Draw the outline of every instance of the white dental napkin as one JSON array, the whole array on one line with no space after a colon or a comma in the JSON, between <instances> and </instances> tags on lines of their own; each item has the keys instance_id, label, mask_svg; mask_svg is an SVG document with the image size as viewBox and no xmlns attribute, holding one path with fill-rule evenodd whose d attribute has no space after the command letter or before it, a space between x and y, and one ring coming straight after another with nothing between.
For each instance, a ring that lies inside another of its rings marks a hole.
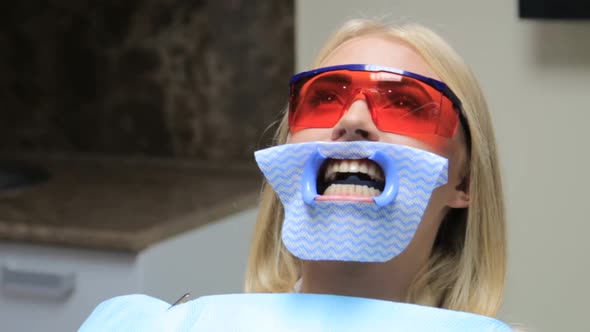
<instances>
[{"instance_id":1,"label":"white dental napkin","mask_svg":"<svg viewBox=\"0 0 590 332\"><path fill-rule=\"evenodd\" d=\"M426 151L406 146L377 142L356 141L352 142L314 142L282 145L255 152L256 160L267 180L276 192L284 206L285 216L282 231L282 240L289 251L303 260L329 260L371 262L381 262L390 260L402 252L412 240L423 215L433 190L447 182L448 162L446 158ZM378 163L385 173L385 187L383 193L369 202L347 201L337 200L333 201L317 200L316 179L323 163L327 158L336 159L370 159Z\"/></svg>"}]
</instances>

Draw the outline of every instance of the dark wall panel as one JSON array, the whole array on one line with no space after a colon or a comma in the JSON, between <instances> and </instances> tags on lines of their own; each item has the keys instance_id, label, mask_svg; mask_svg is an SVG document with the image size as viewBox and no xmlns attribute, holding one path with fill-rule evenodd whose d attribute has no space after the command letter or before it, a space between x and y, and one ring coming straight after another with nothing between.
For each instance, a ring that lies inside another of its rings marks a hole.
<instances>
[{"instance_id":1,"label":"dark wall panel","mask_svg":"<svg viewBox=\"0 0 590 332\"><path fill-rule=\"evenodd\" d=\"M0 8L0 151L75 153L215 160L252 159L252 151L268 143L269 134L261 138L265 128L278 117L287 100L287 82L294 65L294 6L292 0L268 1L224 0L151 0L99 1L64 0L41 1L25 0L5 2Z\"/></svg>"}]
</instances>

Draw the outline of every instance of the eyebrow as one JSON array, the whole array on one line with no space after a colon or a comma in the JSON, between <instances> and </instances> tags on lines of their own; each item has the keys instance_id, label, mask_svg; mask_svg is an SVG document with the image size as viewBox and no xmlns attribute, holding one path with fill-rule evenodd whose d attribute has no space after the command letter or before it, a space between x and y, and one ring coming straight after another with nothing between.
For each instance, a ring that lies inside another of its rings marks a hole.
<instances>
[{"instance_id":1,"label":"eyebrow","mask_svg":"<svg viewBox=\"0 0 590 332\"><path fill-rule=\"evenodd\" d=\"M422 93L430 98L434 98L424 86L418 83L413 80L405 79L404 79L400 81L381 81L376 84L380 88L385 88L393 86L398 87L405 87L417 89L420 93Z\"/></svg>"},{"instance_id":2,"label":"eyebrow","mask_svg":"<svg viewBox=\"0 0 590 332\"><path fill-rule=\"evenodd\" d=\"M314 81L314 83L320 82L321 83L325 82L330 83L343 83L350 84L352 80L351 75L331 73L333 74L331 74L323 75L319 77L317 77Z\"/></svg>"},{"instance_id":3,"label":"eyebrow","mask_svg":"<svg viewBox=\"0 0 590 332\"><path fill-rule=\"evenodd\" d=\"M412 80L404 79L405 80L397 81L379 81L377 84L378 87L383 87L394 86L399 87L397 86L407 87L411 87L416 88L427 93L426 89L420 84Z\"/></svg>"}]
</instances>

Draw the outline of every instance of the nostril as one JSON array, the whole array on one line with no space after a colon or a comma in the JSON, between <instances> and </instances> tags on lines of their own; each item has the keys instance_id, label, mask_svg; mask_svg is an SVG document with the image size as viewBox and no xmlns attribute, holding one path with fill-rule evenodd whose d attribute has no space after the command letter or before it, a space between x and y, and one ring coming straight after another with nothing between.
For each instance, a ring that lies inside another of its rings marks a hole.
<instances>
[{"instance_id":1,"label":"nostril","mask_svg":"<svg viewBox=\"0 0 590 332\"><path fill-rule=\"evenodd\" d=\"M369 137L369 132L367 130L361 129L357 129L355 130L355 134L356 134L364 138L364 139L368 139Z\"/></svg>"},{"instance_id":2,"label":"nostril","mask_svg":"<svg viewBox=\"0 0 590 332\"><path fill-rule=\"evenodd\" d=\"M335 130L333 130L331 139L335 141L339 141L340 140L344 141L363 140L379 140L369 130L361 129L360 128L354 129L339 128L335 128Z\"/></svg>"}]
</instances>

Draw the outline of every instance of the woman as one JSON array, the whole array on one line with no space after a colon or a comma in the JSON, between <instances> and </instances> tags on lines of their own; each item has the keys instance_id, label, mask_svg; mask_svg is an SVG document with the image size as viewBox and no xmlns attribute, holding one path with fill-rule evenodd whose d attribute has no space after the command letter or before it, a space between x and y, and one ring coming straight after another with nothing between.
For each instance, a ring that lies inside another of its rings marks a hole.
<instances>
[{"instance_id":1,"label":"woman","mask_svg":"<svg viewBox=\"0 0 590 332\"><path fill-rule=\"evenodd\" d=\"M289 114L285 114L276 135L277 144L319 141L330 142L371 141L399 144L431 152L446 158L449 162L448 183L434 190L414 237L406 249L392 260L382 263L368 263L299 259L287 250L281 239L284 209L273 190L267 183L264 188L247 271L246 292L300 292L347 295L413 303L491 316L495 316L501 303L506 269L506 244L503 199L493 133L485 100L476 80L458 55L437 35L424 27L413 25L392 27L368 20L355 20L347 23L332 37L317 58L314 68L338 68L343 65L364 64L400 69L425 82L442 81L451 89L443 96L454 104L459 123L451 135L409 131L390 130L387 124L376 120L374 100L370 95L351 98L338 119L333 124L317 126L307 125L300 128L289 128ZM406 105L412 101L402 100L398 103Z\"/></svg>"}]
</instances>

